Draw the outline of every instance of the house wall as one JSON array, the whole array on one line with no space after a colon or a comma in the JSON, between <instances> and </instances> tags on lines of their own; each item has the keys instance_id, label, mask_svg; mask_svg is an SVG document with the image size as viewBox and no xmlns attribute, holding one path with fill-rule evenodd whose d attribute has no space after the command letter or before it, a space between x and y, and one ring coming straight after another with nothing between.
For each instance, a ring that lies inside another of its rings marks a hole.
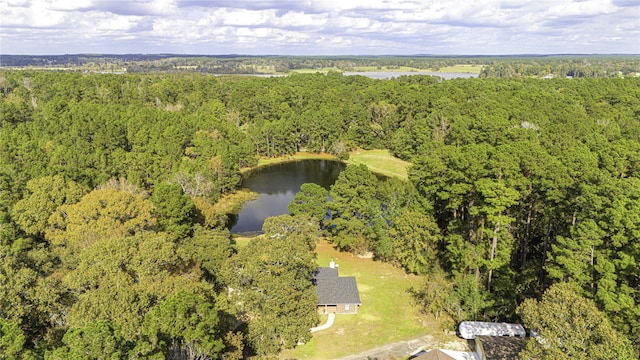
<instances>
[{"instance_id":1,"label":"house wall","mask_svg":"<svg viewBox=\"0 0 640 360\"><path fill-rule=\"evenodd\" d=\"M318 313L321 314L335 313L336 314L356 314L358 306L357 304L340 304L336 305L318 305Z\"/></svg>"},{"instance_id":2,"label":"house wall","mask_svg":"<svg viewBox=\"0 0 640 360\"><path fill-rule=\"evenodd\" d=\"M331 306L319 305L318 308L318 312L319 314L323 314L336 313L336 306Z\"/></svg>"},{"instance_id":3,"label":"house wall","mask_svg":"<svg viewBox=\"0 0 640 360\"><path fill-rule=\"evenodd\" d=\"M357 313L358 304L338 304L336 307L336 313L339 314L353 314Z\"/></svg>"}]
</instances>

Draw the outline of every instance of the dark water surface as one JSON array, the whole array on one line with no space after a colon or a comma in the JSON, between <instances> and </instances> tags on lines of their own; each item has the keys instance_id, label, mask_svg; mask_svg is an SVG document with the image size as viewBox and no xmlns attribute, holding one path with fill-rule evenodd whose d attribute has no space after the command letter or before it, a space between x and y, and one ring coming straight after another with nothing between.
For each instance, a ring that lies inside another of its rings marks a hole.
<instances>
[{"instance_id":1,"label":"dark water surface","mask_svg":"<svg viewBox=\"0 0 640 360\"><path fill-rule=\"evenodd\" d=\"M378 71L373 72L343 72L343 76L356 75L360 75L368 77L374 79L390 79L395 78L406 75L408 76L417 75L423 75L436 76L440 77L445 80L448 80L456 78L475 78L479 77L479 74L471 73L445 72L396 72Z\"/></svg>"},{"instance_id":2,"label":"dark water surface","mask_svg":"<svg viewBox=\"0 0 640 360\"><path fill-rule=\"evenodd\" d=\"M305 183L315 183L328 189L335 181L341 171L345 169L346 165L340 162L327 160L304 160L273 165L255 170L243 180L243 187L260 194L259 198L245 204L237 216L230 219L231 233L253 233L261 231L264 220L268 217L289 213L287 208L296 193L300 190L300 186Z\"/></svg>"}]
</instances>

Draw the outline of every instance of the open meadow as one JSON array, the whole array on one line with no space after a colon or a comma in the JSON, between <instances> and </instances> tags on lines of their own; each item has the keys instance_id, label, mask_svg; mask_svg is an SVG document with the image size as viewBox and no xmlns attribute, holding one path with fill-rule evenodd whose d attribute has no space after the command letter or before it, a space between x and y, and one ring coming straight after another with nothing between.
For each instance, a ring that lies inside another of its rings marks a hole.
<instances>
[{"instance_id":1,"label":"open meadow","mask_svg":"<svg viewBox=\"0 0 640 360\"><path fill-rule=\"evenodd\" d=\"M439 68L437 71L439 72L448 73L468 73L479 74L482 70L484 66L480 65L474 65L458 64L460 65L456 65Z\"/></svg>"},{"instance_id":2,"label":"open meadow","mask_svg":"<svg viewBox=\"0 0 640 360\"><path fill-rule=\"evenodd\" d=\"M389 150L358 150L350 153L348 164L365 164L372 172L392 177L396 177L405 180L408 178L407 169L410 163L394 157L389 152Z\"/></svg>"}]
</instances>

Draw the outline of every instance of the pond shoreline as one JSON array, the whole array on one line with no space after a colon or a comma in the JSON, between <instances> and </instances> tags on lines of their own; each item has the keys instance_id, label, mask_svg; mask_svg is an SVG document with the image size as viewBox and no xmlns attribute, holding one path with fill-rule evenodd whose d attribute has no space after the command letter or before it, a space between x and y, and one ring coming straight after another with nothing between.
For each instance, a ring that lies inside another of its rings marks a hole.
<instances>
[{"instance_id":1,"label":"pond shoreline","mask_svg":"<svg viewBox=\"0 0 640 360\"><path fill-rule=\"evenodd\" d=\"M337 156L324 152L320 153L316 153L301 151L294 154L268 158L262 157L258 160L258 164L254 166L250 167L241 168L240 171L243 176L247 175L256 170L268 166L304 160L323 160L340 161Z\"/></svg>"},{"instance_id":2,"label":"pond shoreline","mask_svg":"<svg viewBox=\"0 0 640 360\"><path fill-rule=\"evenodd\" d=\"M340 171L351 165L364 165L380 180L385 181L391 178L395 178L408 181L406 168L411 164L395 157L387 149L367 150L357 149L350 152L349 160L341 160L336 156L326 153L319 153L301 152L294 154L271 158L261 158L255 167L241 169L242 183L239 191L243 190L260 195L252 199L242 200L235 205L235 211L227 214L227 226L232 233L248 237L253 237L260 234L262 221L267 217L279 215L288 213L287 207L303 183L312 182L322 186L328 190L337 178ZM259 228L256 223L260 222Z\"/></svg>"},{"instance_id":3,"label":"pond shoreline","mask_svg":"<svg viewBox=\"0 0 640 360\"><path fill-rule=\"evenodd\" d=\"M323 187L328 191L340 174L347 166L344 162L333 159L326 159L326 155L319 158L311 158L308 154L282 158L277 162L273 161L243 173L242 187L259 194L258 199L245 203L238 215L230 219L229 226L232 233L252 233L261 231L263 222L266 218L289 213L288 206L300 190L301 186L306 183L314 183Z\"/></svg>"},{"instance_id":4,"label":"pond shoreline","mask_svg":"<svg viewBox=\"0 0 640 360\"><path fill-rule=\"evenodd\" d=\"M406 181L408 177L406 173L390 171L382 169L369 162L362 159L358 159L358 154L362 157L374 156L384 162L403 163L399 166L409 167L410 163L391 156L388 149L377 149L371 150L355 149L349 152L349 159L345 160L341 160L337 156L324 152L320 153L316 153L301 151L291 155L287 155L269 158L260 158L257 165L250 167L241 168L240 171L243 177L251 174L252 172L268 166L292 162L307 160L326 160L342 162L348 165L354 165L363 164L367 166L372 173L386 177L396 177Z\"/></svg>"}]
</instances>

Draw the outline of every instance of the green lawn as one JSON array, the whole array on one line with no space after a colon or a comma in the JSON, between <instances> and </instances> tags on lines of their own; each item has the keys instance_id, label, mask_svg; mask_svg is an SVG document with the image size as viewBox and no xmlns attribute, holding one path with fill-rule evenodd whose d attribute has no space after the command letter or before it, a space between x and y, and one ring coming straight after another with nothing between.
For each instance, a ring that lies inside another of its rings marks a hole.
<instances>
[{"instance_id":1,"label":"green lawn","mask_svg":"<svg viewBox=\"0 0 640 360\"><path fill-rule=\"evenodd\" d=\"M359 309L357 314L347 314L337 315L334 324L331 328L313 334L313 338L310 342L280 354L280 359L331 359L367 350L382 345L426 334L436 334L440 332L439 326L428 317L420 313L413 304L411 296L408 292L410 288L420 286L423 277L405 274L404 271L387 263L355 257L348 253L337 252L328 242L323 241L317 246L318 264L327 267L331 258L339 265L340 276L355 276L363 305ZM326 315L320 319L326 322Z\"/></svg>"},{"instance_id":2,"label":"green lawn","mask_svg":"<svg viewBox=\"0 0 640 360\"><path fill-rule=\"evenodd\" d=\"M482 65L453 65L455 66L450 66L441 68L437 71L440 72L447 72L468 73L479 74L481 71L483 67Z\"/></svg>"},{"instance_id":3,"label":"green lawn","mask_svg":"<svg viewBox=\"0 0 640 360\"><path fill-rule=\"evenodd\" d=\"M233 243L233 247L238 251L246 247L255 237L239 236L241 235L232 234Z\"/></svg>"},{"instance_id":4,"label":"green lawn","mask_svg":"<svg viewBox=\"0 0 640 360\"><path fill-rule=\"evenodd\" d=\"M348 161L349 164L366 164L372 172L388 176L395 177L406 180L408 178L407 169L410 163L394 157L390 154L388 150L359 150L350 153L350 157Z\"/></svg>"}]
</instances>

